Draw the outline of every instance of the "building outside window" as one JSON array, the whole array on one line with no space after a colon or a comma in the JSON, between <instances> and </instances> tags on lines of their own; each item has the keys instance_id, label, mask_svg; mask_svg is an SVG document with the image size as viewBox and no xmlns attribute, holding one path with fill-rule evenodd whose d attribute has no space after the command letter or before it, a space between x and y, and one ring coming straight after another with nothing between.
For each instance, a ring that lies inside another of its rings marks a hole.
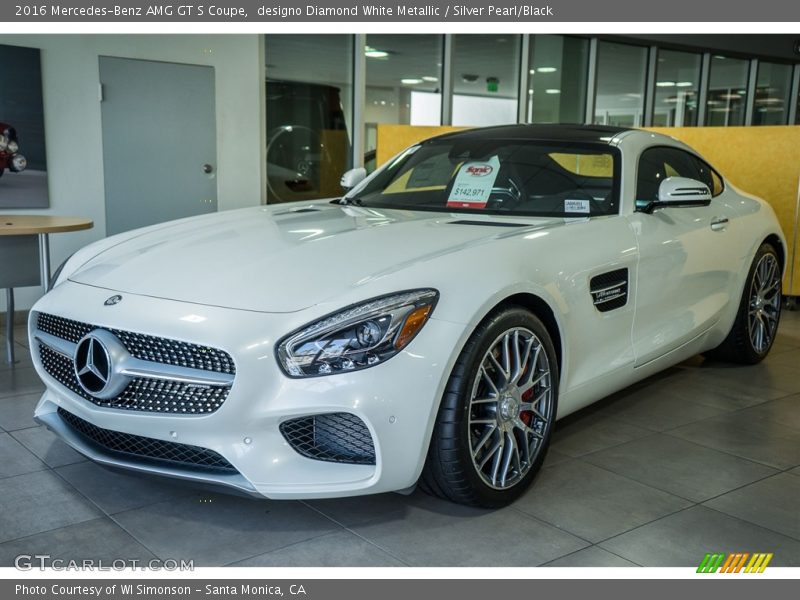
<instances>
[{"instance_id":1,"label":"building outside window","mask_svg":"<svg viewBox=\"0 0 800 600\"><path fill-rule=\"evenodd\" d=\"M585 116L589 50L589 39L555 35L531 35L530 42L526 121L532 123L583 123Z\"/></svg>"},{"instance_id":2,"label":"building outside window","mask_svg":"<svg viewBox=\"0 0 800 600\"><path fill-rule=\"evenodd\" d=\"M791 89L792 69L791 65L763 62L759 62L752 120L752 125L785 125L788 121Z\"/></svg>"},{"instance_id":3,"label":"building outside window","mask_svg":"<svg viewBox=\"0 0 800 600\"><path fill-rule=\"evenodd\" d=\"M281 202L329 197L341 194L339 183L342 173L350 167L353 94L353 35L273 35L265 36L267 152L267 202Z\"/></svg>"},{"instance_id":4,"label":"building outside window","mask_svg":"<svg viewBox=\"0 0 800 600\"><path fill-rule=\"evenodd\" d=\"M497 35L482 35L463 34L454 36L453 59L453 82L454 92L451 124L467 126L486 126L513 123L517 122L520 52L521 36L509 34Z\"/></svg>"},{"instance_id":5,"label":"building outside window","mask_svg":"<svg viewBox=\"0 0 800 600\"><path fill-rule=\"evenodd\" d=\"M747 100L747 87L749 68L749 60L731 58L720 55L716 55L711 58L705 125L712 126L740 126L745 124L745 115Z\"/></svg>"},{"instance_id":6,"label":"building outside window","mask_svg":"<svg viewBox=\"0 0 800 600\"><path fill-rule=\"evenodd\" d=\"M655 126L675 127L694 126L698 125L698 99L700 83L701 55L692 53L667 50L659 50L657 55L653 122Z\"/></svg>"},{"instance_id":7,"label":"building outside window","mask_svg":"<svg viewBox=\"0 0 800 600\"><path fill-rule=\"evenodd\" d=\"M597 56L597 78L594 123L626 127L637 127L643 125L643 115L647 58L647 48L599 40Z\"/></svg>"}]
</instances>

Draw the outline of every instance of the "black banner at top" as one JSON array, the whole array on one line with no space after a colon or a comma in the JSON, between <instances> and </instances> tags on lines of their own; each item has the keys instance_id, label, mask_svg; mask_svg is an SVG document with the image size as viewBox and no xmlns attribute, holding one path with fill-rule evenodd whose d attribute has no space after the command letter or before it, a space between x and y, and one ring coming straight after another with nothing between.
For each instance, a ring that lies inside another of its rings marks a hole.
<instances>
[{"instance_id":1,"label":"black banner at top","mask_svg":"<svg viewBox=\"0 0 800 600\"><path fill-rule=\"evenodd\" d=\"M456 23L483 22L790 22L800 21L800 3L786 0L672 0L657 2L647 2L640 0L545 0L541 1L485 0L459 0L455 2L416 1L296 0L223 0L197 3L193 0L181 0L172 3L147 0L4 0L0 5L0 22L253 22L450 22Z\"/></svg>"}]
</instances>

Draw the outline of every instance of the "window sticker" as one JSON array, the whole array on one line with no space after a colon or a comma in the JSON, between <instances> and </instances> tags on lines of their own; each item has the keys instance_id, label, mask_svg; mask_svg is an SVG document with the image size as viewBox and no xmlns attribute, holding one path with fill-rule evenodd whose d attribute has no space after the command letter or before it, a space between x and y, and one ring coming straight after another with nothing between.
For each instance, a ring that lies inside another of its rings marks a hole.
<instances>
[{"instance_id":1,"label":"window sticker","mask_svg":"<svg viewBox=\"0 0 800 600\"><path fill-rule=\"evenodd\" d=\"M577 213L590 214L590 201L588 200L566 199L564 202L564 213Z\"/></svg>"},{"instance_id":2,"label":"window sticker","mask_svg":"<svg viewBox=\"0 0 800 600\"><path fill-rule=\"evenodd\" d=\"M464 163L457 172L455 180L447 202L447 207L456 208L484 208L488 201L500 168L500 162L498 156L494 156L488 161L472 161Z\"/></svg>"}]
</instances>

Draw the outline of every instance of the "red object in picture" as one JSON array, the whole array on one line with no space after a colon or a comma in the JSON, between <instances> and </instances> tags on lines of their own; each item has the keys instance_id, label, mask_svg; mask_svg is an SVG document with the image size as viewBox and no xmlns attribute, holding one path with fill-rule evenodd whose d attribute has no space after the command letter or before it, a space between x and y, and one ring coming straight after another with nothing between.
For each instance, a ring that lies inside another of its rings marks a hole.
<instances>
[{"instance_id":1,"label":"red object in picture","mask_svg":"<svg viewBox=\"0 0 800 600\"><path fill-rule=\"evenodd\" d=\"M0 122L0 176L2 176L6 169L11 172L18 173L24 170L27 166L27 160L24 155L19 153L19 144L16 129L7 123Z\"/></svg>"}]
</instances>

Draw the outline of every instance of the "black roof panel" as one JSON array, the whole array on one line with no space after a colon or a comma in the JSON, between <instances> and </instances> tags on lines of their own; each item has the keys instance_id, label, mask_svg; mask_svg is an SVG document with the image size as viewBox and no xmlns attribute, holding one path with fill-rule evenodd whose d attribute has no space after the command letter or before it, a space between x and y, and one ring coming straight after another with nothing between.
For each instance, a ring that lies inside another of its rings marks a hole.
<instances>
[{"instance_id":1,"label":"black roof panel","mask_svg":"<svg viewBox=\"0 0 800 600\"><path fill-rule=\"evenodd\" d=\"M522 139L577 142L600 142L607 143L609 139L619 134L631 130L627 128L597 125L559 124L514 124L509 125L469 129L441 135L430 139L438 141L442 140L499 139Z\"/></svg>"}]
</instances>

